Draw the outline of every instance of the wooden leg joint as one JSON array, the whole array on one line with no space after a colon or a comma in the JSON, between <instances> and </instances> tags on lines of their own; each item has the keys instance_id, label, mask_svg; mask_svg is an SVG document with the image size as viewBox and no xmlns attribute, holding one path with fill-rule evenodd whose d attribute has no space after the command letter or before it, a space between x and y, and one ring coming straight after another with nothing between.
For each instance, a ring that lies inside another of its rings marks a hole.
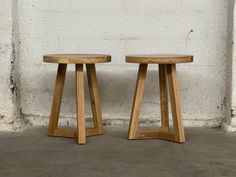
<instances>
[{"instance_id":1,"label":"wooden leg joint","mask_svg":"<svg viewBox=\"0 0 236 177\"><path fill-rule=\"evenodd\" d=\"M77 137L77 133L76 129L68 128L56 128L54 131L52 136L61 137L66 137L70 138ZM100 133L98 128L87 128L85 129L86 135L87 136L89 136L87 137L92 136L101 135L101 133Z\"/></svg>"},{"instance_id":2,"label":"wooden leg joint","mask_svg":"<svg viewBox=\"0 0 236 177\"><path fill-rule=\"evenodd\" d=\"M88 64L86 65L91 102L94 124L94 128L85 128L85 121L84 112L85 108L84 93L84 71L83 64L76 64L75 67L76 89L76 99L77 121L77 129L67 128L58 128L58 123L61 103L66 71L67 64L59 64L58 69L55 88L54 93L53 103L52 104L50 120L48 130L48 136L67 137L76 137L78 144L86 144L86 137L91 136L100 135L104 133L101 111L100 106L99 92L98 87L96 75L95 64Z\"/></svg>"},{"instance_id":3,"label":"wooden leg joint","mask_svg":"<svg viewBox=\"0 0 236 177\"><path fill-rule=\"evenodd\" d=\"M141 106L142 99L147 68L147 64L140 64L136 86L132 111L130 123L129 134L128 139L146 139L157 138L170 141L181 143L185 142L184 128L183 126L182 115L180 105L178 85L176 68L175 64L159 64L160 99L161 121L161 128L156 131L142 132L138 132L138 118ZM169 125L168 102L168 91L169 93L173 122L175 130L171 131Z\"/></svg>"}]
</instances>

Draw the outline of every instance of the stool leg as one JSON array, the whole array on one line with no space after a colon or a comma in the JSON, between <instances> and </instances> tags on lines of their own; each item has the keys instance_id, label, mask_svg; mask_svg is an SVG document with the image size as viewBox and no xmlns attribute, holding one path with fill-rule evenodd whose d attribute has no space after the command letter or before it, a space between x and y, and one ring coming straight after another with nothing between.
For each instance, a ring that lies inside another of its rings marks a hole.
<instances>
[{"instance_id":1,"label":"stool leg","mask_svg":"<svg viewBox=\"0 0 236 177\"><path fill-rule=\"evenodd\" d=\"M77 112L77 140L78 144L84 144L86 143L85 126L84 108L84 81L83 68L83 64L77 64L75 65L76 69L75 77L76 79L76 94Z\"/></svg>"},{"instance_id":2,"label":"stool leg","mask_svg":"<svg viewBox=\"0 0 236 177\"><path fill-rule=\"evenodd\" d=\"M147 67L149 65L145 64L140 64L139 67L138 75L137 79L136 88L134 96L134 98L132 112L130 121L129 134L128 138L131 139L135 139L137 134L138 122L138 118L140 110L142 99L143 98L144 86L146 77Z\"/></svg>"},{"instance_id":3,"label":"stool leg","mask_svg":"<svg viewBox=\"0 0 236 177\"><path fill-rule=\"evenodd\" d=\"M49 136L53 136L54 135L54 131L57 127L58 126L58 122L60 110L61 103L63 91L65 78L66 74L67 64L59 64L58 67L56 80L54 92L54 96L51 109L50 122L49 120L48 134Z\"/></svg>"},{"instance_id":4,"label":"stool leg","mask_svg":"<svg viewBox=\"0 0 236 177\"><path fill-rule=\"evenodd\" d=\"M168 95L167 80L166 65L164 64L159 64L159 77L160 95L160 99L161 117L161 125L162 129L167 130L168 132L169 128L169 124L168 109Z\"/></svg>"},{"instance_id":5,"label":"stool leg","mask_svg":"<svg viewBox=\"0 0 236 177\"><path fill-rule=\"evenodd\" d=\"M176 141L181 143L185 142L185 137L183 124L181 111L180 104L179 95L179 91L177 79L176 65L174 64L168 64L167 67L167 71L169 88L171 104L173 120L175 131L175 137Z\"/></svg>"},{"instance_id":6,"label":"stool leg","mask_svg":"<svg viewBox=\"0 0 236 177\"><path fill-rule=\"evenodd\" d=\"M100 99L98 86L97 81L96 73L95 64L86 64L87 74L89 89L90 93L91 105L93 115L94 127L98 129L98 133L101 134L104 132L102 118L101 110L100 105Z\"/></svg>"}]
</instances>

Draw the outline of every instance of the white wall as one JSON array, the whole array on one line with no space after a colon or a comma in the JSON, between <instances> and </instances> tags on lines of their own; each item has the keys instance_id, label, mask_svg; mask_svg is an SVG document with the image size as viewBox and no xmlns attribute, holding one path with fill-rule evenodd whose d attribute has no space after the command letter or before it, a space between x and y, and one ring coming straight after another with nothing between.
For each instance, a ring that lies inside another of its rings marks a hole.
<instances>
[{"instance_id":1,"label":"white wall","mask_svg":"<svg viewBox=\"0 0 236 177\"><path fill-rule=\"evenodd\" d=\"M16 129L22 126L16 122L18 116L17 111L17 98L16 100L17 95L16 93L17 91L15 75L15 66L16 60L15 53L15 49L13 37L13 15L12 10L14 6L11 0L0 0L0 130L5 131Z\"/></svg>"},{"instance_id":2,"label":"white wall","mask_svg":"<svg viewBox=\"0 0 236 177\"><path fill-rule=\"evenodd\" d=\"M53 64L43 64L42 55L48 53L104 53L113 54L112 63L97 65L99 83L101 95L103 117L108 125L127 125L129 120L138 65L133 64L125 64L124 59L126 54L151 53L186 53L194 55L194 64L180 64L178 67L183 116L186 126L218 126L225 116L226 90L226 77L227 13L227 1L223 0L142 0L133 1L97 0L92 1L82 0L59 0L55 1L43 0L18 0L19 45L20 51L19 55L20 63L19 63L21 107L22 114L32 125L47 125L51 104L57 65ZM142 110L141 118L143 125L148 125L159 118L158 73L154 64L149 70ZM65 119L61 124L74 124L75 119L74 66L69 66L62 108L62 115ZM88 95L86 91L87 106L86 111L87 117L91 117Z\"/></svg>"},{"instance_id":3,"label":"white wall","mask_svg":"<svg viewBox=\"0 0 236 177\"><path fill-rule=\"evenodd\" d=\"M231 117L229 116L228 120L226 125L224 125L224 129L228 131L236 131L236 115L235 117L236 111L236 61L235 63L236 57L236 48L235 44L236 36L235 30L236 32L236 10L234 7L234 12L233 17L234 17L232 21L233 21L233 42L232 59L232 63L231 61L232 67L232 97L231 106L232 108Z\"/></svg>"}]
</instances>

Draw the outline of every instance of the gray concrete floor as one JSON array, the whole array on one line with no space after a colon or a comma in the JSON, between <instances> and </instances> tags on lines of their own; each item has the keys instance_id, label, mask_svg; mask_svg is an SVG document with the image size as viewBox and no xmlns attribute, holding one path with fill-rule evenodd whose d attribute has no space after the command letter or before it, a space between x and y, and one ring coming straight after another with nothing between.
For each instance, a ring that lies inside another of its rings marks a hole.
<instances>
[{"instance_id":1,"label":"gray concrete floor","mask_svg":"<svg viewBox=\"0 0 236 177\"><path fill-rule=\"evenodd\" d=\"M0 133L0 177L94 177L187 177L224 177L222 176L236 177L236 134L228 134L219 129L206 129L202 128L186 129L187 143L181 144L155 139L149 140L134 140L130 141L126 139L127 132L125 131L109 128L105 135L91 137L87 138L87 145L77 145L74 139L68 138L48 137L46 134L47 128L31 128L19 133Z\"/></svg>"}]
</instances>

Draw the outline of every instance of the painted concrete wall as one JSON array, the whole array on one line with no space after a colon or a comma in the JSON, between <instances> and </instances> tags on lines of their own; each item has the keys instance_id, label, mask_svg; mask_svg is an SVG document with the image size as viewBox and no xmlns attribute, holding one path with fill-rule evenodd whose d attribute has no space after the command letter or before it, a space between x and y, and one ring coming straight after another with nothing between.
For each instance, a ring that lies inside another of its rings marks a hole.
<instances>
[{"instance_id":1,"label":"painted concrete wall","mask_svg":"<svg viewBox=\"0 0 236 177\"><path fill-rule=\"evenodd\" d=\"M170 1L142 0L133 2L123 1L87 1L83 0L79 1L50 1L46 0L38 1L28 1L20 0L19 5L19 16L21 49L20 58L21 90L21 111L34 124L46 124L51 102L56 70L56 65L42 63L42 55L46 53L108 53L113 55L113 63L98 65L98 76L101 93L103 115L107 122L115 125L127 123L130 115L137 70L137 65L125 64L124 59L125 54L150 53L189 53L195 56L194 64L183 64L178 67L179 73L182 102L183 116L187 125L202 126L217 126L224 116L225 107L226 53L227 23L227 0L208 0L192 1L186 0ZM159 117L158 76L155 66L150 66L141 116L145 124ZM68 124L74 124L71 118L75 117L74 82L74 69L72 65L69 69L62 108L62 116L67 118ZM89 106L86 107L87 117L91 116Z\"/></svg>"},{"instance_id":2,"label":"painted concrete wall","mask_svg":"<svg viewBox=\"0 0 236 177\"><path fill-rule=\"evenodd\" d=\"M231 103L232 111L231 117L229 117L226 125L224 125L224 129L227 131L236 131L236 48L235 44L236 36L236 9L234 5L234 12L233 17L234 15L233 22L233 38L234 44L233 42L232 58L232 62L230 62L232 67L231 69L232 71L232 83L231 87L232 89L232 99Z\"/></svg>"},{"instance_id":3,"label":"painted concrete wall","mask_svg":"<svg viewBox=\"0 0 236 177\"><path fill-rule=\"evenodd\" d=\"M15 74L15 66L16 62L14 42L13 19L14 14L11 12L14 6L12 0L0 0L0 130L4 131L13 130L18 128L21 126L17 122L17 116L18 118L17 109L17 96L16 91L17 93Z\"/></svg>"},{"instance_id":4,"label":"painted concrete wall","mask_svg":"<svg viewBox=\"0 0 236 177\"><path fill-rule=\"evenodd\" d=\"M168 0L164 1L158 0L119 1L111 0L96 0L92 1L80 0L59 0L55 1L43 0L18 0L18 20L19 68L19 77L20 109L25 121L32 125L47 125L51 104L57 66L53 64L46 64L42 62L42 55L48 53L105 53L112 54L113 58L112 63L97 65L99 86L101 95L103 117L107 125L123 126L128 124L131 110L138 66L134 64L125 64L124 59L126 54L153 53L188 53L194 55L194 64L182 64L178 67L183 116L186 126L218 126L225 116L226 89L227 29L227 0ZM150 64L141 114L141 122L145 125L155 125L159 119L159 88L157 66ZM61 112L63 119L60 124L67 125L75 125L75 119L74 66L69 66ZM86 86L86 117L91 118L91 113L87 90Z\"/></svg>"},{"instance_id":5,"label":"painted concrete wall","mask_svg":"<svg viewBox=\"0 0 236 177\"><path fill-rule=\"evenodd\" d=\"M236 52L236 47L234 44L233 46L233 63L232 61L233 65L233 69L232 80L232 89L233 87L232 94L232 108L235 109L236 107L236 99L235 101L236 97L236 72L235 67L236 69L236 65L235 58L236 60L236 55L235 50ZM236 37L235 36L236 18L236 12L234 12L234 42Z\"/></svg>"}]
</instances>

